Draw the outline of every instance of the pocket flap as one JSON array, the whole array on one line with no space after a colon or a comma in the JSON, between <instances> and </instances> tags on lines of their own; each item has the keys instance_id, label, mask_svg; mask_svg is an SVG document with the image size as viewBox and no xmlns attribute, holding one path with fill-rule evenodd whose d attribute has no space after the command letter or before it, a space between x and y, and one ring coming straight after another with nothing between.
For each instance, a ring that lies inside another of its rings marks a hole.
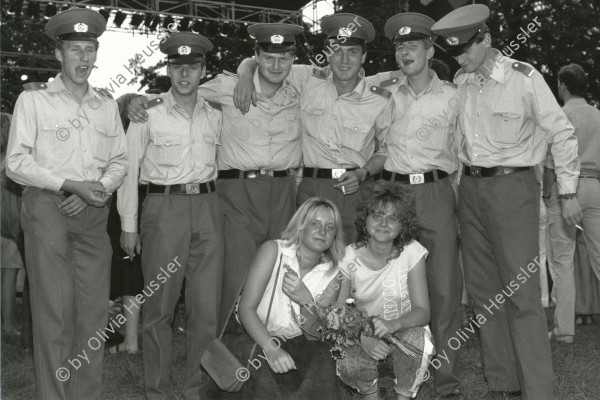
<instances>
[{"instance_id":1,"label":"pocket flap","mask_svg":"<svg viewBox=\"0 0 600 400\"><path fill-rule=\"evenodd\" d=\"M98 133L104 136L112 137L116 137L117 135L117 133L113 131L106 128L105 126L101 125L95 124L95 128Z\"/></svg>"},{"instance_id":2,"label":"pocket flap","mask_svg":"<svg viewBox=\"0 0 600 400\"><path fill-rule=\"evenodd\" d=\"M368 125L363 124L353 121L346 120L344 121L343 122L343 126L348 129L358 132L365 133L369 131L371 127Z\"/></svg>"},{"instance_id":3,"label":"pocket flap","mask_svg":"<svg viewBox=\"0 0 600 400\"><path fill-rule=\"evenodd\" d=\"M154 145L161 146L165 146L178 145L182 144L182 137L180 136L174 135L172 136L160 136L156 137L152 140Z\"/></svg>"}]
</instances>

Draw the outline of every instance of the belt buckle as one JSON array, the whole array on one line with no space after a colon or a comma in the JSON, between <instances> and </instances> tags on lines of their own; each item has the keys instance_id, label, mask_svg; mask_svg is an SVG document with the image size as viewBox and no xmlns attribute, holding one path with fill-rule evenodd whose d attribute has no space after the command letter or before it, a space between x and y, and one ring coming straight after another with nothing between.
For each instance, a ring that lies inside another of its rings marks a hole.
<instances>
[{"instance_id":1,"label":"belt buckle","mask_svg":"<svg viewBox=\"0 0 600 400\"><path fill-rule=\"evenodd\" d=\"M265 169L266 168L261 168L259 171L261 175L268 175L272 177L274 176L274 174L273 170Z\"/></svg>"},{"instance_id":2,"label":"belt buckle","mask_svg":"<svg viewBox=\"0 0 600 400\"><path fill-rule=\"evenodd\" d=\"M346 169L342 168L338 168L336 169L332 169L332 179L337 179L341 177L346 171Z\"/></svg>"},{"instance_id":3,"label":"belt buckle","mask_svg":"<svg viewBox=\"0 0 600 400\"><path fill-rule=\"evenodd\" d=\"M424 174L425 173L418 173L416 174L409 174L409 181L411 185L414 184L421 184L425 183Z\"/></svg>"},{"instance_id":4,"label":"belt buckle","mask_svg":"<svg viewBox=\"0 0 600 400\"><path fill-rule=\"evenodd\" d=\"M186 184L186 194L199 194L200 192L200 184L198 183L193 183L191 184Z\"/></svg>"},{"instance_id":5,"label":"belt buckle","mask_svg":"<svg viewBox=\"0 0 600 400\"><path fill-rule=\"evenodd\" d=\"M470 167L471 171L471 176L474 177L482 177L482 174L481 167Z\"/></svg>"}]
</instances>

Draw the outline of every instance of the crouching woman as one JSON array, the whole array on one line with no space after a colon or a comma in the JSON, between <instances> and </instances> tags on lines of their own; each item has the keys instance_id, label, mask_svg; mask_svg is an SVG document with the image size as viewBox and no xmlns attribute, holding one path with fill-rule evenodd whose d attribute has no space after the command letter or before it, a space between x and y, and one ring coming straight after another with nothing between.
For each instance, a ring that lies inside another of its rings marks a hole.
<instances>
[{"instance_id":1,"label":"crouching woman","mask_svg":"<svg viewBox=\"0 0 600 400\"><path fill-rule=\"evenodd\" d=\"M418 228L412 194L408 186L379 180L375 185L371 197L357 208L357 218L358 242L346 247L345 257L340 263L339 268L344 277L339 299L353 298L357 305L373 316L375 329L370 336L362 334L361 345L349 348L345 357L338 361L338 374L345 383L359 391L364 399L375 400L379 399L377 367L380 361L392 357L397 400L415 398L420 385L427 376L427 366L434 350L428 326L430 311L425 262L428 252L416 239ZM390 344L389 335L404 348Z\"/></svg>"}]
</instances>

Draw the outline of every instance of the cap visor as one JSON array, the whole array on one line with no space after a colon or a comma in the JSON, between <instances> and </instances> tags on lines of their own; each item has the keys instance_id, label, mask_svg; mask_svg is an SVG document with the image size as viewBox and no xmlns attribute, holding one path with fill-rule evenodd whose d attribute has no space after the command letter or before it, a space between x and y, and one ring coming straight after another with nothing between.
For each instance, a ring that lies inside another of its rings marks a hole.
<instances>
[{"instance_id":1,"label":"cap visor","mask_svg":"<svg viewBox=\"0 0 600 400\"><path fill-rule=\"evenodd\" d=\"M196 56L180 55L180 56L173 58L169 59L169 63L174 64L194 64L199 63L203 61L203 57Z\"/></svg>"}]
</instances>

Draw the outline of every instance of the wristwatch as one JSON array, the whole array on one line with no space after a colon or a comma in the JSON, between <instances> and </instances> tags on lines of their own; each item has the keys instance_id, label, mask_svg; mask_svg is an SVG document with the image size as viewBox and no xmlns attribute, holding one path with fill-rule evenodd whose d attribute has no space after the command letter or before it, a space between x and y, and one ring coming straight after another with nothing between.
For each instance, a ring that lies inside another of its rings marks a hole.
<instances>
[{"instance_id":1,"label":"wristwatch","mask_svg":"<svg viewBox=\"0 0 600 400\"><path fill-rule=\"evenodd\" d=\"M565 193L558 196L563 200L571 200L576 197L576 193Z\"/></svg>"}]
</instances>

